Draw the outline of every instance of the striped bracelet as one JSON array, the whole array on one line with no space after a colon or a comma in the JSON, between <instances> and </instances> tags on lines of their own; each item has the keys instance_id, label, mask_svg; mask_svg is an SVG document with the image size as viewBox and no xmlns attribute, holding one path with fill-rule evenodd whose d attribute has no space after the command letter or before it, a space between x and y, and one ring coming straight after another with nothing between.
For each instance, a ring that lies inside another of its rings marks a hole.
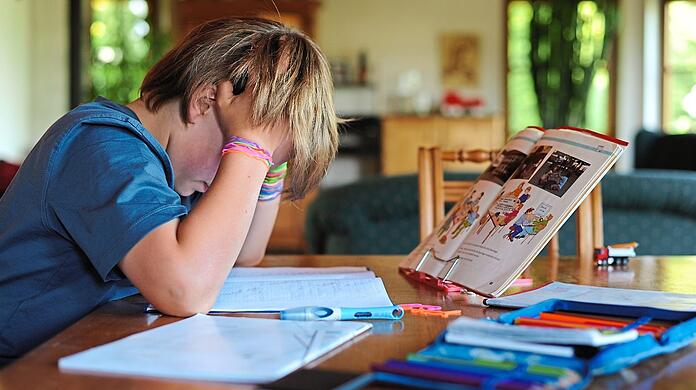
<instances>
[{"instance_id":1,"label":"striped bracelet","mask_svg":"<svg viewBox=\"0 0 696 390\"><path fill-rule=\"evenodd\" d=\"M265 178L260 190L259 201L267 201L275 199L282 193L283 189L284 180L287 170L287 162L275 166L270 169Z\"/></svg>"},{"instance_id":2,"label":"striped bracelet","mask_svg":"<svg viewBox=\"0 0 696 390\"><path fill-rule=\"evenodd\" d=\"M222 151L222 155L229 153L240 153L252 158L256 159L262 162L269 168L273 166L272 156L268 151L255 142L236 136L231 136L228 141L223 147Z\"/></svg>"}]
</instances>

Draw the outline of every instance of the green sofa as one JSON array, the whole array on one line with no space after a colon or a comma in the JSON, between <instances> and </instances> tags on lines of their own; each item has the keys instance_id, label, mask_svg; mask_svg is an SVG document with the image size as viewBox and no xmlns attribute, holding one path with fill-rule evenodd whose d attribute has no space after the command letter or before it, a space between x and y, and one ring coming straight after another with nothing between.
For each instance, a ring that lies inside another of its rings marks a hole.
<instances>
[{"instance_id":1,"label":"green sofa","mask_svg":"<svg viewBox=\"0 0 696 390\"><path fill-rule=\"evenodd\" d=\"M311 253L332 254L407 254L418 244L418 196L416 175L391 177L374 177L344 186L323 190L307 210L305 236ZM696 173L685 171L653 170L638 170L630 174L609 173L602 181L605 243L637 241L641 244L637 250L639 255L696 255ZM575 254L575 222L572 218L560 230L560 249L562 256ZM475 174L446 175L453 178L474 179Z\"/></svg>"}]
</instances>

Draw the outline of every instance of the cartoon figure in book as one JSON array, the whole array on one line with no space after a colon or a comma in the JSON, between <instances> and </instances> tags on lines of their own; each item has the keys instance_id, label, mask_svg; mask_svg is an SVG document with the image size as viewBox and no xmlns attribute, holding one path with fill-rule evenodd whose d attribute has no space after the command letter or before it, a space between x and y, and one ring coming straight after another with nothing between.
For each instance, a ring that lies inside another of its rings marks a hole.
<instances>
[{"instance_id":1,"label":"cartoon figure in book","mask_svg":"<svg viewBox=\"0 0 696 390\"><path fill-rule=\"evenodd\" d=\"M514 237L518 235L523 231L525 226L531 226L531 225L535 218L534 213L535 208L528 208L523 215L519 217L509 229L510 233L506 234L505 237L509 239L512 243Z\"/></svg>"},{"instance_id":2,"label":"cartoon figure in book","mask_svg":"<svg viewBox=\"0 0 696 390\"><path fill-rule=\"evenodd\" d=\"M516 219L523 208L525 203L531 198L531 187L524 188L524 182L518 185L514 190L503 194L496 200L491 208L481 219L475 234L480 234L485 226L489 223L493 225L483 241L485 242L495 231L499 231L505 226Z\"/></svg>"},{"instance_id":3,"label":"cartoon figure in book","mask_svg":"<svg viewBox=\"0 0 696 390\"><path fill-rule=\"evenodd\" d=\"M445 219L440 227L437 232L438 241L444 245L447 240L447 235L454 222L455 219L460 212L461 209L464 208L464 203L458 203L453 207L455 207L451 214Z\"/></svg>"},{"instance_id":4,"label":"cartoon figure in book","mask_svg":"<svg viewBox=\"0 0 696 390\"><path fill-rule=\"evenodd\" d=\"M470 209L465 218L462 219L456 226L452 234L453 239L457 237L463 230L471 226L479 215L479 206L477 203L474 208ZM457 223L455 220L455 224Z\"/></svg>"},{"instance_id":5,"label":"cartoon figure in book","mask_svg":"<svg viewBox=\"0 0 696 390\"><path fill-rule=\"evenodd\" d=\"M503 197L516 198L518 198L522 192L523 190L524 182L521 182L516 188L508 193L503 195Z\"/></svg>"},{"instance_id":6,"label":"cartoon figure in book","mask_svg":"<svg viewBox=\"0 0 696 390\"><path fill-rule=\"evenodd\" d=\"M437 236L440 243L444 245L447 241L450 230L454 227L451 238L456 238L461 232L464 229L471 225L473 223L468 221L472 221L478 217L479 203L484 195L484 192L479 192L478 195L475 189L464 201L458 204L455 209L446 220L438 231Z\"/></svg>"},{"instance_id":7,"label":"cartoon figure in book","mask_svg":"<svg viewBox=\"0 0 696 390\"><path fill-rule=\"evenodd\" d=\"M527 209L524 215L517 219L513 225L509 227L510 232L504 236L511 242L515 239L522 239L528 236L533 236L544 230L548 224L553 218L553 214L548 213L550 206L542 203L536 211L532 208Z\"/></svg>"},{"instance_id":8,"label":"cartoon figure in book","mask_svg":"<svg viewBox=\"0 0 696 390\"><path fill-rule=\"evenodd\" d=\"M531 190L531 186L527 186L529 187L525 188L523 193L518 198L521 203L525 203L530 197Z\"/></svg>"}]
</instances>

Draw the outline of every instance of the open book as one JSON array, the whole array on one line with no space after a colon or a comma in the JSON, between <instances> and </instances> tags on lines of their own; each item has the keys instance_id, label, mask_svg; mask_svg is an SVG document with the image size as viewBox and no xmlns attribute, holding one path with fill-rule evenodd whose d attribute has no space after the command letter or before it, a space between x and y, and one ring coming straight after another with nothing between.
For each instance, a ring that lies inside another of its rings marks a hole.
<instances>
[{"instance_id":1,"label":"open book","mask_svg":"<svg viewBox=\"0 0 696 390\"><path fill-rule=\"evenodd\" d=\"M433 277L454 283L470 291L489 297L501 295L533 260L613 165L627 146L627 142L590 131L571 127L547 130L529 126L509 140L505 147L464 196L450 211L441 223L400 265L401 269L421 272Z\"/></svg>"}]
</instances>

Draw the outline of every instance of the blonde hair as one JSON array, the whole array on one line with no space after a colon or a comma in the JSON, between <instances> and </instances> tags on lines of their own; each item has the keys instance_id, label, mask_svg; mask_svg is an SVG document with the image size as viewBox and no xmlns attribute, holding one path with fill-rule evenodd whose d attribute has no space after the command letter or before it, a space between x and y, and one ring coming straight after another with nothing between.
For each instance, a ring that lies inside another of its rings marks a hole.
<instances>
[{"instance_id":1,"label":"blonde hair","mask_svg":"<svg viewBox=\"0 0 696 390\"><path fill-rule=\"evenodd\" d=\"M263 126L270 126L287 122L293 145L288 170L286 197L292 200L299 199L319 184L335 155L338 145L337 118L332 99L333 85L327 60L315 43L302 33L274 21L252 18L225 18L207 22L197 27L150 69L141 86L141 97L150 111L157 111L165 102L180 98L180 117L186 123L190 122L188 107L195 91L207 85L215 85L228 80L234 83L242 78L250 80L247 88L252 94L252 124Z\"/></svg>"}]
</instances>

